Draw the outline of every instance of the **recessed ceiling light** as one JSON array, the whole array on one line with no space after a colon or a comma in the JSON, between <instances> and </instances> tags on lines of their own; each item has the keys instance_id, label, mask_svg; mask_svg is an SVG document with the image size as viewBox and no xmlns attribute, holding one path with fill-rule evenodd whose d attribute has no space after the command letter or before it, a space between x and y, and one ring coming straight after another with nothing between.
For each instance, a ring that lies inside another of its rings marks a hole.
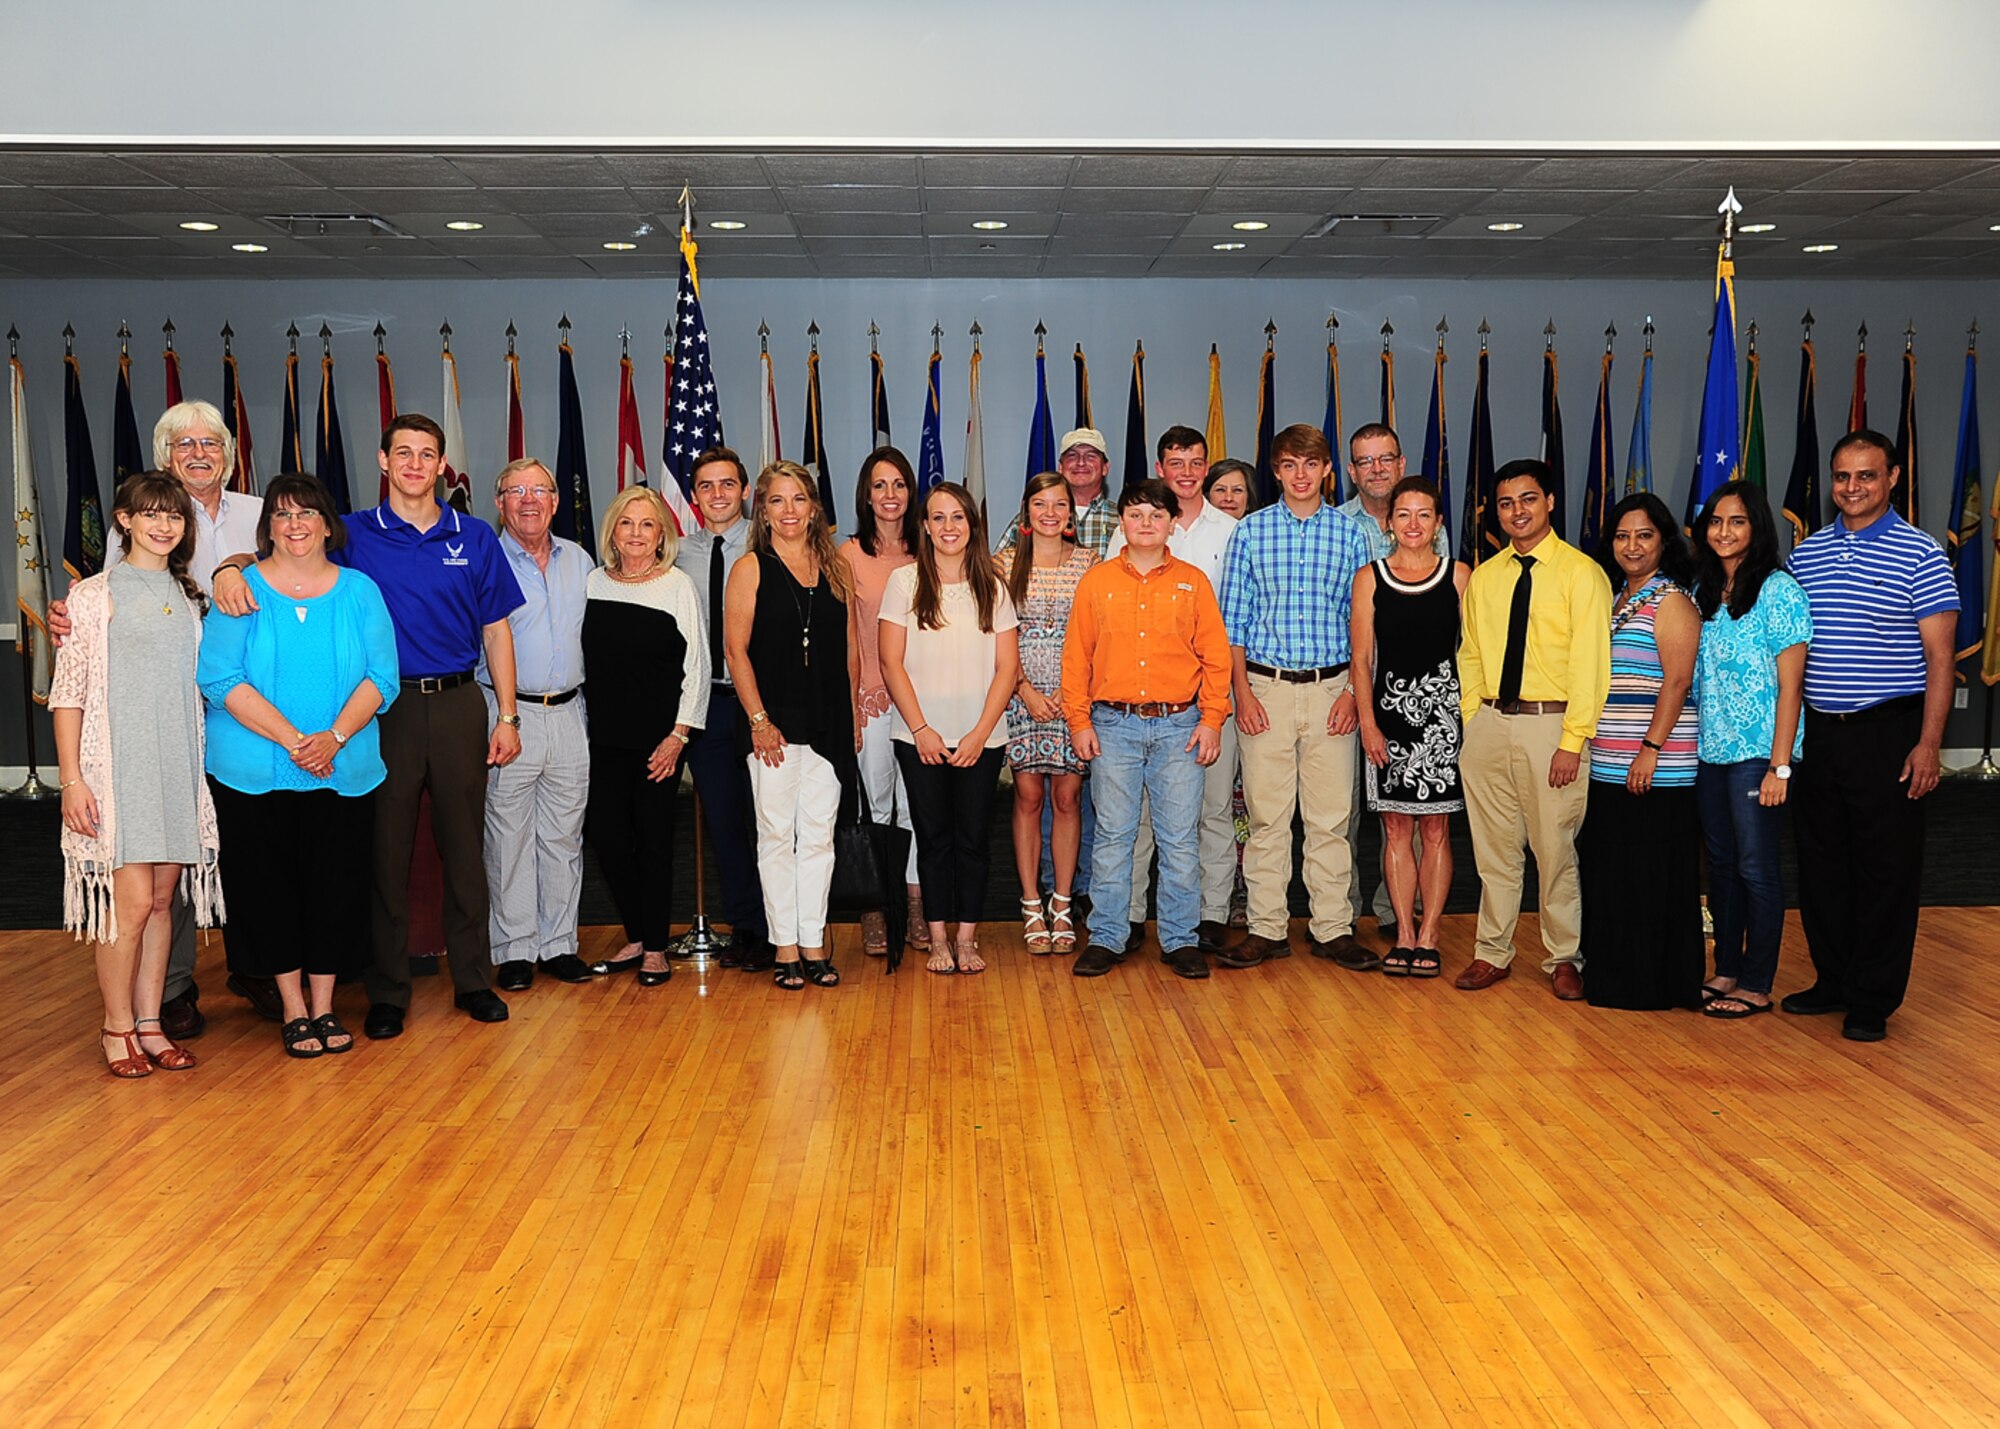
<instances>
[{"instance_id":1,"label":"recessed ceiling light","mask_svg":"<svg viewBox=\"0 0 2000 1429\"><path fill-rule=\"evenodd\" d=\"M626 241L609 241L601 245L605 250L617 252L633 251L637 248L637 244Z\"/></svg>"},{"instance_id":2,"label":"recessed ceiling light","mask_svg":"<svg viewBox=\"0 0 2000 1429\"><path fill-rule=\"evenodd\" d=\"M1817 243L1803 246L1802 251L1810 254L1827 253L1837 251L1839 245L1834 243Z\"/></svg>"},{"instance_id":3,"label":"recessed ceiling light","mask_svg":"<svg viewBox=\"0 0 2000 1429\"><path fill-rule=\"evenodd\" d=\"M1223 252L1239 251L1246 248L1248 244L1238 241L1217 242L1211 245L1214 251Z\"/></svg>"},{"instance_id":4,"label":"recessed ceiling light","mask_svg":"<svg viewBox=\"0 0 2000 1429\"><path fill-rule=\"evenodd\" d=\"M1522 223L1517 221L1502 221L1486 224L1487 230L1498 233L1503 233L1520 231L1526 226Z\"/></svg>"},{"instance_id":5,"label":"recessed ceiling light","mask_svg":"<svg viewBox=\"0 0 2000 1429\"><path fill-rule=\"evenodd\" d=\"M1988 232L2000 232L2000 223L1997 223L1989 226Z\"/></svg>"},{"instance_id":6,"label":"recessed ceiling light","mask_svg":"<svg viewBox=\"0 0 2000 1429\"><path fill-rule=\"evenodd\" d=\"M212 222L195 220L183 222L178 226L185 230L197 232L216 232L220 225Z\"/></svg>"},{"instance_id":7,"label":"recessed ceiling light","mask_svg":"<svg viewBox=\"0 0 2000 1429\"><path fill-rule=\"evenodd\" d=\"M1231 226L1236 230L1250 232L1264 231L1269 228L1268 222L1260 220L1243 220L1234 222Z\"/></svg>"},{"instance_id":8,"label":"recessed ceiling light","mask_svg":"<svg viewBox=\"0 0 2000 1429\"><path fill-rule=\"evenodd\" d=\"M971 227L976 230L983 231L997 231L1006 229L1010 226L1007 221L992 219L984 219L972 222Z\"/></svg>"},{"instance_id":9,"label":"recessed ceiling light","mask_svg":"<svg viewBox=\"0 0 2000 1429\"><path fill-rule=\"evenodd\" d=\"M1741 226L1737 231L1746 234L1760 234L1774 231L1777 226L1773 223L1752 223Z\"/></svg>"},{"instance_id":10,"label":"recessed ceiling light","mask_svg":"<svg viewBox=\"0 0 2000 1429\"><path fill-rule=\"evenodd\" d=\"M231 245L233 251L244 253L263 253L269 251L267 246L256 243L245 242Z\"/></svg>"},{"instance_id":11,"label":"recessed ceiling light","mask_svg":"<svg viewBox=\"0 0 2000 1429\"><path fill-rule=\"evenodd\" d=\"M485 225L481 222L472 220L455 220L447 223L446 227L452 231L465 232L473 232L482 230Z\"/></svg>"},{"instance_id":12,"label":"recessed ceiling light","mask_svg":"<svg viewBox=\"0 0 2000 1429\"><path fill-rule=\"evenodd\" d=\"M709 226L713 229L720 231L737 231L744 230L747 226L745 222L737 220L725 220L714 220Z\"/></svg>"}]
</instances>

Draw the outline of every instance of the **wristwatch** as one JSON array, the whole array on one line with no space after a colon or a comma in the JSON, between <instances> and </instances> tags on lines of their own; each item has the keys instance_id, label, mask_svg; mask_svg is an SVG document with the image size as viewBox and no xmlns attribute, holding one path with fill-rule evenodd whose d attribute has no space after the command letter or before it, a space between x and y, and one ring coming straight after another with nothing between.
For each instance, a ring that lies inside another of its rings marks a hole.
<instances>
[{"instance_id":1,"label":"wristwatch","mask_svg":"<svg viewBox=\"0 0 2000 1429\"><path fill-rule=\"evenodd\" d=\"M518 729L521 724L521 719L518 713L512 714L499 714L497 718L499 723Z\"/></svg>"},{"instance_id":2,"label":"wristwatch","mask_svg":"<svg viewBox=\"0 0 2000 1429\"><path fill-rule=\"evenodd\" d=\"M1788 763L1770 766L1769 772L1782 781L1788 781L1792 776L1792 768Z\"/></svg>"}]
</instances>

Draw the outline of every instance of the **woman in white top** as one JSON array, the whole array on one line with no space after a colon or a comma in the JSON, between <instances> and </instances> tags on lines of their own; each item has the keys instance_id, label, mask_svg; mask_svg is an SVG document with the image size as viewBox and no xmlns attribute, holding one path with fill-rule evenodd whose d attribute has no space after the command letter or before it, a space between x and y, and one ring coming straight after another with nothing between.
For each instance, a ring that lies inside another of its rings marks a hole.
<instances>
[{"instance_id":1,"label":"woman in white top","mask_svg":"<svg viewBox=\"0 0 2000 1429\"><path fill-rule=\"evenodd\" d=\"M881 671L895 707L895 752L910 800L920 884L932 946L927 969L939 973L984 971L975 936L989 869L991 807L1008 738L1003 716L1020 673L1016 611L988 552L978 505L964 487L946 482L929 492L916 563L893 571L883 596L879 627Z\"/></svg>"}]
</instances>

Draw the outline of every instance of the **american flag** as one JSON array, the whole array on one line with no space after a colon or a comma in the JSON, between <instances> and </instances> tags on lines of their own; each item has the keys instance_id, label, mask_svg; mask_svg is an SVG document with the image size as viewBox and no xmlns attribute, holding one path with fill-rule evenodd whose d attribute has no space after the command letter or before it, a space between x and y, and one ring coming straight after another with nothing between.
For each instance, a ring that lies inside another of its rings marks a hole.
<instances>
[{"instance_id":1,"label":"american flag","mask_svg":"<svg viewBox=\"0 0 2000 1429\"><path fill-rule=\"evenodd\" d=\"M675 480L663 493L684 534L699 523L691 502L693 462L700 454L724 440L710 358L707 331L699 300L696 267L697 246L689 229L682 228L675 334L662 453L663 464Z\"/></svg>"}]
</instances>

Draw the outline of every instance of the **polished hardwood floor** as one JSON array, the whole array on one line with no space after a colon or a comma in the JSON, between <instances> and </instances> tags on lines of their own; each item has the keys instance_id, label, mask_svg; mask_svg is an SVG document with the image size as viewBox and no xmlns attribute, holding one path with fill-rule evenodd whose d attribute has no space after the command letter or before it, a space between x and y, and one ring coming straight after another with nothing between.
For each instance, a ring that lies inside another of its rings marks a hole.
<instances>
[{"instance_id":1,"label":"polished hardwood floor","mask_svg":"<svg viewBox=\"0 0 2000 1429\"><path fill-rule=\"evenodd\" d=\"M1189 984L1146 955L1093 982L990 928L984 976L884 975L842 928L843 987L788 993L740 973L680 971L668 986L536 984L503 1027L473 1025L427 980L404 1038L305 1063L283 1058L274 1029L223 991L219 948L202 953L210 1026L195 1071L114 1083L96 1054L97 1003L87 954L57 933L0 934L10 996L0 1016L0 1415L6 1425L1062 1425L1990 1424L2000 1418L1999 909L1927 910L1915 990L1884 1044L1845 1043L1837 1019L1773 1015L1733 1024L1558 1004L1525 954L1511 980L1483 993L1351 974L1304 957ZM1779 988L1810 980L1793 920ZM1446 974L1469 955L1470 919L1452 919Z\"/></svg>"}]
</instances>

